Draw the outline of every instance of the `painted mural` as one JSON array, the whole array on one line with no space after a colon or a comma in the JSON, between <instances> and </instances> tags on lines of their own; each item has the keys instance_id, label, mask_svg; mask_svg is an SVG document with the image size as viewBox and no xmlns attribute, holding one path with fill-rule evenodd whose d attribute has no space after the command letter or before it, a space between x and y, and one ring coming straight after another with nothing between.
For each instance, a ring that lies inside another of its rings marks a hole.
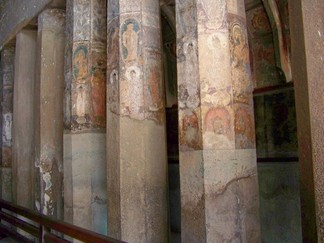
<instances>
[{"instance_id":1,"label":"painted mural","mask_svg":"<svg viewBox=\"0 0 324 243\"><path fill-rule=\"evenodd\" d=\"M293 90L292 90L274 94L270 94L255 97L255 105L254 105L256 125L257 123L256 132L257 152L259 157L296 157L298 148L297 139L297 130L295 109L294 94Z\"/></svg>"},{"instance_id":2,"label":"painted mural","mask_svg":"<svg viewBox=\"0 0 324 243\"><path fill-rule=\"evenodd\" d=\"M282 72L276 65L275 46L273 40L273 35L271 26L270 21L263 4L257 4L256 6L247 12L247 25L249 33L249 40L251 52L250 51L251 57L252 77L254 81L254 88L258 88L270 86L280 84L285 82L284 76Z\"/></svg>"},{"instance_id":3,"label":"painted mural","mask_svg":"<svg viewBox=\"0 0 324 243\"><path fill-rule=\"evenodd\" d=\"M65 75L66 79L65 96L65 115L64 119L65 127L74 132L86 130L106 128L106 82L107 56L106 52L107 48L106 38L107 34L106 29L106 21L107 17L106 8L106 1L98 0L89 1L77 0L74 5L68 7L67 16L74 23L71 28L67 28L66 60ZM72 4L68 0L67 5Z\"/></svg>"},{"instance_id":4,"label":"painted mural","mask_svg":"<svg viewBox=\"0 0 324 243\"><path fill-rule=\"evenodd\" d=\"M140 35L139 31L140 31L139 23L134 19L127 19L123 24L121 28L122 42L122 49L123 59L125 62L129 62L136 61L138 56L140 53Z\"/></svg>"},{"instance_id":5,"label":"painted mural","mask_svg":"<svg viewBox=\"0 0 324 243\"><path fill-rule=\"evenodd\" d=\"M76 46L73 52L72 67L73 82L72 83L72 103L75 105L72 105L72 127L75 129L81 129L82 126L89 127L90 125L90 106L89 102L90 98L90 91L91 93L89 78L90 80L89 65L88 66L89 58L89 53L88 49L89 49L88 45L82 43Z\"/></svg>"},{"instance_id":6,"label":"painted mural","mask_svg":"<svg viewBox=\"0 0 324 243\"><path fill-rule=\"evenodd\" d=\"M273 163L258 163L260 199L260 214L262 234L262 242L302 242L301 234L300 215L299 181L298 166L298 162L290 163L277 161ZM294 95L293 87L264 93L258 92L254 97L254 106L256 145L258 158L264 158L276 160L275 158L298 157L297 146L297 132ZM246 14L249 34L249 41L251 50L250 55L252 66L252 74L255 89L274 86L280 87L286 83L286 77L278 62L280 61L278 45L276 41L277 36L274 32L273 27L274 23L269 16L263 3L270 2L266 0L262 1L258 0L248 0L249 4L249 9ZM287 50L286 55L287 59L290 55L290 41L288 11L288 0L275 0L279 12L283 37L284 48Z\"/></svg>"}]
</instances>

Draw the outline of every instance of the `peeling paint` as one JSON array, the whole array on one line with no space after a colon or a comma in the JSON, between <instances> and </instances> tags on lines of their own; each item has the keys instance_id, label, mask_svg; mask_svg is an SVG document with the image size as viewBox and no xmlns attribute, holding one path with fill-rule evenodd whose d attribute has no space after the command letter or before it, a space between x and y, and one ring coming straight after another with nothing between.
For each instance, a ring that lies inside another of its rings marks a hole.
<instances>
[{"instance_id":1,"label":"peeling paint","mask_svg":"<svg viewBox=\"0 0 324 243\"><path fill-rule=\"evenodd\" d=\"M51 175L48 171L46 174L45 172L42 176L43 180L44 181L46 186L45 187L45 191L48 191L51 187L52 186Z\"/></svg>"}]
</instances>

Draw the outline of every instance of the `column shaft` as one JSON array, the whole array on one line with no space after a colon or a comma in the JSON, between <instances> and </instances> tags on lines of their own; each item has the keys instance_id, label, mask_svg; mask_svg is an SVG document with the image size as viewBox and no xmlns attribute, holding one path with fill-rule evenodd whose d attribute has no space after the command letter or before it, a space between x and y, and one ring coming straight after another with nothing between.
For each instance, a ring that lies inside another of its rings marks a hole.
<instances>
[{"instance_id":1,"label":"column shaft","mask_svg":"<svg viewBox=\"0 0 324 243\"><path fill-rule=\"evenodd\" d=\"M14 202L22 206L29 208L33 208L33 188L32 171L34 160L34 93L35 73L36 49L37 31L31 30L23 30L17 34L16 39L15 73L14 78L13 130L13 196Z\"/></svg>"},{"instance_id":2,"label":"column shaft","mask_svg":"<svg viewBox=\"0 0 324 243\"><path fill-rule=\"evenodd\" d=\"M197 0L182 1L178 0L176 4L177 26L178 86L180 158L182 242L260 242L260 230L258 212L259 202L258 193L256 159L252 92L253 88L250 75L249 54L246 30L244 0L217 1Z\"/></svg>"},{"instance_id":3,"label":"column shaft","mask_svg":"<svg viewBox=\"0 0 324 243\"><path fill-rule=\"evenodd\" d=\"M65 194L64 198L65 218L74 224L105 234L107 230L107 213L106 202L107 198L106 179L106 96L106 33L107 25L106 8L106 0L67 0L67 32L65 74L64 129L64 168Z\"/></svg>"},{"instance_id":4,"label":"column shaft","mask_svg":"<svg viewBox=\"0 0 324 243\"><path fill-rule=\"evenodd\" d=\"M296 113L297 117L298 149L299 153L300 175L301 208L302 214L302 228L303 242L324 242L324 165L323 161L324 153L324 141L323 143L324 129L323 123L324 117L324 90L323 81L324 73L323 64L324 60L323 51L324 22L323 18L324 8L322 1L318 0L311 1L299 0L297 1L288 1L291 33L292 63L292 72L295 88Z\"/></svg>"},{"instance_id":5,"label":"column shaft","mask_svg":"<svg viewBox=\"0 0 324 243\"><path fill-rule=\"evenodd\" d=\"M64 80L65 31L65 11L57 9L49 9L42 12L38 18L38 35L37 80L35 87L35 165L36 169L35 178L36 176L35 205L36 209L44 214L63 219L63 199L62 195L63 191L63 106Z\"/></svg>"},{"instance_id":6,"label":"column shaft","mask_svg":"<svg viewBox=\"0 0 324 243\"><path fill-rule=\"evenodd\" d=\"M158 0L139 1L119 0L108 0L108 35L107 92L107 153L108 205L108 227L109 235L126 241L137 242L166 242L168 234L167 217L167 169L165 123L164 92L161 64L161 32L159 4Z\"/></svg>"},{"instance_id":7,"label":"column shaft","mask_svg":"<svg viewBox=\"0 0 324 243\"><path fill-rule=\"evenodd\" d=\"M0 70L2 84L1 82L2 90L1 98L2 107L1 105L2 131L2 135L1 162L1 198L5 200L12 201L12 124L13 102L14 60L15 62L15 48L14 44L9 44L4 47L1 53L1 61L0 65L1 71Z\"/></svg>"}]
</instances>

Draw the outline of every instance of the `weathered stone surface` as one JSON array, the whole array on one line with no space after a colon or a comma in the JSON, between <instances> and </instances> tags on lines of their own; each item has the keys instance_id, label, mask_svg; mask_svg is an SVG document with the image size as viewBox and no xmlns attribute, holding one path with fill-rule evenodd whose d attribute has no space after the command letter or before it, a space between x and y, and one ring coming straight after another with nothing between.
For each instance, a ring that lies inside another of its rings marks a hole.
<instances>
[{"instance_id":1,"label":"weathered stone surface","mask_svg":"<svg viewBox=\"0 0 324 243\"><path fill-rule=\"evenodd\" d=\"M177 26L178 75L179 105L180 163L182 218L182 242L221 242L225 241L260 242L260 229L258 215L258 195L252 91L252 83L250 71L249 56L245 19L244 2L240 0L232 1L180 1L176 2Z\"/></svg>"},{"instance_id":2,"label":"weathered stone surface","mask_svg":"<svg viewBox=\"0 0 324 243\"><path fill-rule=\"evenodd\" d=\"M125 241L140 242L166 242L168 237L167 218L167 176L165 120L164 99L164 87L162 79L162 62L160 24L159 1L155 0L142 1L108 0L108 36L107 45L108 51L107 74L107 149L108 207L108 235Z\"/></svg>"},{"instance_id":3,"label":"weathered stone surface","mask_svg":"<svg viewBox=\"0 0 324 243\"><path fill-rule=\"evenodd\" d=\"M33 208L33 197L32 188L34 184L32 181L32 170L34 162L34 116L33 112L34 108L34 92L35 74L36 52L36 46L37 32L32 30L23 30L16 35L16 43L14 87L13 131L13 192L13 201L22 206L29 208Z\"/></svg>"},{"instance_id":4,"label":"weathered stone surface","mask_svg":"<svg viewBox=\"0 0 324 243\"><path fill-rule=\"evenodd\" d=\"M287 241L294 242L302 242L301 214L300 203L299 176L299 166L298 162L285 162L281 163L279 162L271 163L267 162L265 163L258 163L258 173L260 193L260 211L261 231L262 241L277 242L283 242Z\"/></svg>"},{"instance_id":5,"label":"weathered stone surface","mask_svg":"<svg viewBox=\"0 0 324 243\"><path fill-rule=\"evenodd\" d=\"M12 201L12 169L10 168L1 168L1 199L8 201Z\"/></svg>"},{"instance_id":6,"label":"weathered stone surface","mask_svg":"<svg viewBox=\"0 0 324 243\"><path fill-rule=\"evenodd\" d=\"M323 91L324 93L323 78L324 74L323 67L323 42L324 24L323 17L324 7L321 1L317 0L311 2L302 0L288 2L290 17L292 53L292 69L295 88L298 140L301 185L300 186L301 196L302 224L303 242L324 242L324 179L323 175L324 171L324 166L323 162L324 150L323 138L324 132L323 121L324 117L323 106L324 100Z\"/></svg>"},{"instance_id":7,"label":"weathered stone surface","mask_svg":"<svg viewBox=\"0 0 324 243\"><path fill-rule=\"evenodd\" d=\"M63 187L63 109L64 75L65 33L65 11L57 9L50 9L42 12L38 18L38 48L37 81L35 85L35 165L36 184L35 197L35 208L44 214L63 219L63 199L62 195Z\"/></svg>"},{"instance_id":8,"label":"weathered stone surface","mask_svg":"<svg viewBox=\"0 0 324 243\"><path fill-rule=\"evenodd\" d=\"M1 101L1 136L2 134L1 143L1 157L1 186L0 193L2 199L10 201L12 200L12 159L12 124L13 102L13 93L14 73L15 51L15 46L13 42L4 47L1 53L0 71Z\"/></svg>"},{"instance_id":9,"label":"weathered stone surface","mask_svg":"<svg viewBox=\"0 0 324 243\"><path fill-rule=\"evenodd\" d=\"M117 137L113 132L108 132L107 143L107 150L108 162L107 166L108 188L108 234L113 237L136 242L147 242L154 241L165 242L167 239L167 210L166 205L167 195L166 172L167 167L165 150L161 145L160 137L164 137L164 127L156 124L152 121L135 121L127 117L120 117L112 113L109 119L108 129L113 126L119 134ZM122 146L122 144L128 144L129 146ZM135 137L136 142L132 141ZM132 137L128 136L132 133Z\"/></svg>"},{"instance_id":10,"label":"weathered stone surface","mask_svg":"<svg viewBox=\"0 0 324 243\"><path fill-rule=\"evenodd\" d=\"M5 44L11 39L25 26L40 12L41 12L44 7L53 0L4 0L0 2L0 14L1 18L0 23L0 33L2 33L0 36L0 49L2 49Z\"/></svg>"},{"instance_id":11,"label":"weathered stone surface","mask_svg":"<svg viewBox=\"0 0 324 243\"><path fill-rule=\"evenodd\" d=\"M2 95L1 93L2 102L1 108L2 126L1 125L2 132L2 146L1 151L2 164L1 162L2 167L11 167L12 163L12 124L13 102L13 91L14 75L14 71L15 49L14 44L9 44L5 47L4 47L1 53L1 64L0 71L2 83L1 85L2 89L1 88Z\"/></svg>"},{"instance_id":12,"label":"weathered stone surface","mask_svg":"<svg viewBox=\"0 0 324 243\"><path fill-rule=\"evenodd\" d=\"M66 12L67 24L66 28L65 83L64 116L64 184L65 190L64 209L65 219L70 222L100 233L106 234L107 230L106 197L106 183L105 174L106 168L105 150L106 104L106 50L107 8L105 0L68 0Z\"/></svg>"},{"instance_id":13,"label":"weathered stone surface","mask_svg":"<svg viewBox=\"0 0 324 243\"><path fill-rule=\"evenodd\" d=\"M64 219L69 222L102 234L107 234L107 218L106 214L107 210L106 206L107 202L106 177L106 156L105 152L106 138L105 133L84 133L80 134L64 134L64 192ZM72 144L73 150L70 149Z\"/></svg>"}]
</instances>

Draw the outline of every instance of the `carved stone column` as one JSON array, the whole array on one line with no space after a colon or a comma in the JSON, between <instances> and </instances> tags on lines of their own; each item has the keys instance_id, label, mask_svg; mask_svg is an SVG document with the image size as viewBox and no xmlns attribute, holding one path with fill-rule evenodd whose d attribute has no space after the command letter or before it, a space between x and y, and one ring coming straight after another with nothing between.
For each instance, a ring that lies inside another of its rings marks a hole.
<instances>
[{"instance_id":1,"label":"carved stone column","mask_svg":"<svg viewBox=\"0 0 324 243\"><path fill-rule=\"evenodd\" d=\"M37 81L35 87L35 161L36 171L35 176L36 180L35 197L35 206L37 210L46 215L53 216L63 220L63 121L63 104L64 82L64 66L65 44L65 11L57 9L47 9L40 14L38 18L38 34Z\"/></svg>"},{"instance_id":2,"label":"carved stone column","mask_svg":"<svg viewBox=\"0 0 324 243\"><path fill-rule=\"evenodd\" d=\"M65 74L65 101L64 124L65 128L64 137L64 146L65 216L66 220L83 227L103 234L107 232L106 203L107 198L106 179L106 96L106 45L107 14L106 0L67 0L67 32Z\"/></svg>"},{"instance_id":3,"label":"carved stone column","mask_svg":"<svg viewBox=\"0 0 324 243\"><path fill-rule=\"evenodd\" d=\"M182 242L260 242L259 207L254 124L252 93L253 89L251 80L244 5L244 0L215 0L190 0L186 1L176 0L177 28L178 82L179 111L180 158Z\"/></svg>"},{"instance_id":4,"label":"carved stone column","mask_svg":"<svg viewBox=\"0 0 324 243\"><path fill-rule=\"evenodd\" d=\"M165 123L164 90L162 75L161 34L159 0L136 1L132 0L108 0L108 37L107 90L107 149L108 205L108 234L121 240L133 242L167 242L168 235L167 216L167 168Z\"/></svg>"},{"instance_id":5,"label":"carved stone column","mask_svg":"<svg viewBox=\"0 0 324 243\"><path fill-rule=\"evenodd\" d=\"M1 79L1 113L2 125L1 127L2 131L1 136L2 134L1 162L1 198L5 200L12 201L12 124L13 102L14 71L15 51L15 47L13 43L10 43L3 48L1 52L0 74L1 74L0 81Z\"/></svg>"},{"instance_id":6,"label":"carved stone column","mask_svg":"<svg viewBox=\"0 0 324 243\"><path fill-rule=\"evenodd\" d=\"M36 49L37 31L31 30L21 30L16 37L16 44L14 86L13 123L12 135L13 139L13 158L13 201L19 205L33 209L33 190L34 184L32 178L34 163L34 91L35 75Z\"/></svg>"}]
</instances>

